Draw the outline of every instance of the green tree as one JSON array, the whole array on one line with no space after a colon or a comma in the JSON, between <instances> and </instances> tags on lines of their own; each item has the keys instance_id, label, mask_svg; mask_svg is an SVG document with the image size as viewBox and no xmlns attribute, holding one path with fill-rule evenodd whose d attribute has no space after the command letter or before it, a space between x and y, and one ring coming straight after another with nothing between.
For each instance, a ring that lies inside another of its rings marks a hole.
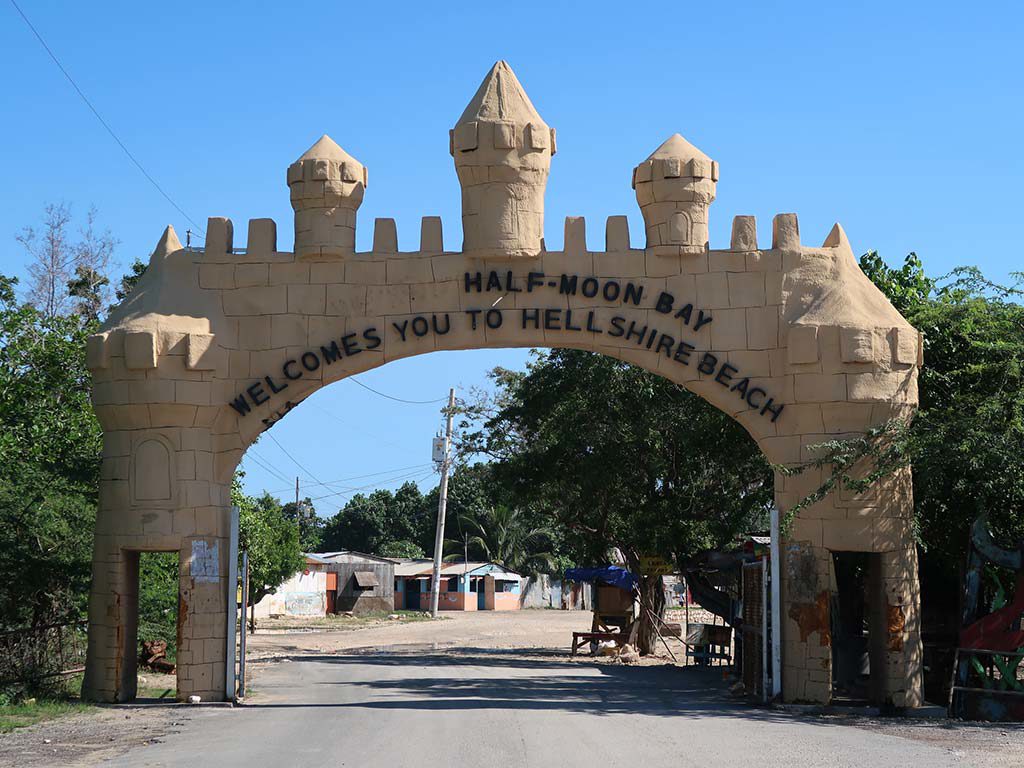
<instances>
[{"instance_id":1,"label":"green tree","mask_svg":"<svg viewBox=\"0 0 1024 768\"><path fill-rule=\"evenodd\" d=\"M136 257L130 267L130 271L122 277L115 289L115 294L118 301L122 301L127 298L144 274L148 265Z\"/></svg>"},{"instance_id":2,"label":"green tree","mask_svg":"<svg viewBox=\"0 0 1024 768\"><path fill-rule=\"evenodd\" d=\"M737 532L762 526L773 492L773 472L754 442L734 420L677 385L637 367L593 353L559 349L537 354L524 374L496 369L497 392L492 401L469 406L467 427L464 450L482 452L494 458L493 475L520 507L544 516L564 535L560 547L581 563L607 563L609 548L617 547L637 574L641 556L656 555L680 562L703 548L728 544ZM642 600L657 615L665 607L659 577L641 576ZM658 631L647 611L642 612L638 641L641 652L652 652Z\"/></svg>"},{"instance_id":3,"label":"green tree","mask_svg":"<svg viewBox=\"0 0 1024 768\"><path fill-rule=\"evenodd\" d=\"M303 568L305 563L299 543L299 533L294 521L286 516L279 500L266 493L258 497L247 496L241 490L237 474L232 489L232 502L238 506L240 511L239 534L239 552L248 552L250 574L248 596L249 602L253 605L276 590L278 586ZM254 618L250 618L250 627L254 629Z\"/></svg>"},{"instance_id":4,"label":"green tree","mask_svg":"<svg viewBox=\"0 0 1024 768\"><path fill-rule=\"evenodd\" d=\"M91 266L79 265L75 269L75 277L67 283L69 295L78 300L77 312L88 321L98 321L103 310L105 288L110 284L108 278Z\"/></svg>"},{"instance_id":5,"label":"green tree","mask_svg":"<svg viewBox=\"0 0 1024 768\"><path fill-rule=\"evenodd\" d=\"M468 463L464 461L456 464L449 477L444 540L464 541L466 533L462 524L463 519L482 519L494 506L511 504L512 500L505 487L495 475L495 464L486 462ZM418 541L425 552L433 554L439 497L439 486L434 486L423 498L423 523Z\"/></svg>"},{"instance_id":6,"label":"green tree","mask_svg":"<svg viewBox=\"0 0 1024 768\"><path fill-rule=\"evenodd\" d=\"M49 315L28 304L19 304L15 296L16 279L0 277L0 539L0 624L10 627L48 623L78 618L83 614L87 599L100 462L101 433L90 404L91 381L85 363L85 342L95 325L76 316Z\"/></svg>"},{"instance_id":7,"label":"green tree","mask_svg":"<svg viewBox=\"0 0 1024 768\"><path fill-rule=\"evenodd\" d=\"M936 573L956 574L967 547L969 526L978 515L988 514L991 527L1008 543L1024 538L1024 353L1024 309L1019 302L1022 292L1019 285L1001 286L990 282L975 268L960 268L941 280L928 279L917 256L910 253L901 269L889 268L873 251L860 258L863 271L886 293L911 324L924 333L924 364L919 374L920 409L911 423L889 425L872 439L856 445L850 459L868 452L874 457L877 474L911 463L919 539Z\"/></svg>"},{"instance_id":8,"label":"green tree","mask_svg":"<svg viewBox=\"0 0 1024 768\"><path fill-rule=\"evenodd\" d=\"M421 558L425 557L425 552L416 542L405 540L386 542L377 554L383 557L396 558Z\"/></svg>"},{"instance_id":9,"label":"green tree","mask_svg":"<svg viewBox=\"0 0 1024 768\"><path fill-rule=\"evenodd\" d=\"M298 527L300 548L304 552L319 552L323 542L323 537L326 523L317 513L311 499L307 497L298 503L290 502L284 504L282 509L285 517Z\"/></svg>"},{"instance_id":10,"label":"green tree","mask_svg":"<svg viewBox=\"0 0 1024 768\"><path fill-rule=\"evenodd\" d=\"M389 540L388 525L388 506L393 503L393 495L390 490L380 489L366 495L359 493L353 496L337 514L328 520L325 528L323 542L326 551L354 550L374 554Z\"/></svg>"},{"instance_id":11,"label":"green tree","mask_svg":"<svg viewBox=\"0 0 1024 768\"><path fill-rule=\"evenodd\" d=\"M431 502L436 511L436 496L432 499L423 496L415 482L406 482L395 492L385 489L378 489L367 495L359 493L353 496L337 514L327 521L322 539L325 551L352 550L387 556L418 556L410 555L386 554L399 551L414 552L430 551L433 547L433 515L430 511ZM429 539L429 546L424 545Z\"/></svg>"},{"instance_id":12,"label":"green tree","mask_svg":"<svg viewBox=\"0 0 1024 768\"><path fill-rule=\"evenodd\" d=\"M138 639L140 644L149 640L164 640L167 644L167 655L172 662L176 659L177 643L177 613L179 602L179 556L177 552L143 552L140 557L138 619Z\"/></svg>"},{"instance_id":13,"label":"green tree","mask_svg":"<svg viewBox=\"0 0 1024 768\"><path fill-rule=\"evenodd\" d=\"M548 527L534 525L521 509L502 505L486 509L482 514L461 517L460 521L464 534L464 539L446 539L447 560L462 560L467 547L470 557L496 563L516 572L528 575L551 571L556 568L556 556L553 550L554 532Z\"/></svg>"}]
</instances>

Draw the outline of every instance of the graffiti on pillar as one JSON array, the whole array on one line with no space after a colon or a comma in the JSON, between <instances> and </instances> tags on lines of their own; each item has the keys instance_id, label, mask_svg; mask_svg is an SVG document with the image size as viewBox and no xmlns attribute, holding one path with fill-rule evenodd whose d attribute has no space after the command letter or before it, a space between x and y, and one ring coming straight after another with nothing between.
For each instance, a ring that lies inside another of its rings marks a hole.
<instances>
[{"instance_id":1,"label":"graffiti on pillar","mask_svg":"<svg viewBox=\"0 0 1024 768\"><path fill-rule=\"evenodd\" d=\"M194 582L201 583L216 583L220 580L219 557L219 547L218 542L201 539L196 539L191 542L190 575Z\"/></svg>"}]
</instances>

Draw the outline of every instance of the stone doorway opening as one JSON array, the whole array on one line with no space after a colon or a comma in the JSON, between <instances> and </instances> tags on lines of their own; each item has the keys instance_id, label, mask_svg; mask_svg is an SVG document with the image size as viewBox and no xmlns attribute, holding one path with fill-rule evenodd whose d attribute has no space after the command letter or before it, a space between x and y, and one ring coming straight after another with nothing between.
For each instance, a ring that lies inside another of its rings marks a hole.
<instances>
[{"instance_id":1,"label":"stone doorway opening","mask_svg":"<svg viewBox=\"0 0 1024 768\"><path fill-rule=\"evenodd\" d=\"M180 577L180 552L176 550L124 550L122 554L121 573L122 590L118 604L123 630L120 646L122 662L119 672L121 701L130 701L139 698L173 698L177 691L177 678L172 676L182 648L189 641L182 637L181 607L188 604ZM166 690L172 684L176 690Z\"/></svg>"},{"instance_id":2,"label":"stone doorway opening","mask_svg":"<svg viewBox=\"0 0 1024 768\"><path fill-rule=\"evenodd\" d=\"M838 704L883 705L884 699L880 682L883 676L884 650L881 644L885 636L884 609L874 597L882 583L881 556L877 553L842 551L832 551L831 556L831 595L830 604L832 701Z\"/></svg>"}]
</instances>

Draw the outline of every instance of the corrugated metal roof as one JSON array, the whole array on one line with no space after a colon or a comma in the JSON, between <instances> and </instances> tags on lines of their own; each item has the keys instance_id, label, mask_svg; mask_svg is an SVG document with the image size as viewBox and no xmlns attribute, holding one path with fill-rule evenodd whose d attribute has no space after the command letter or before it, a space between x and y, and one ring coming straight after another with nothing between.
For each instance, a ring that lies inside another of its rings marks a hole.
<instances>
[{"instance_id":1,"label":"corrugated metal roof","mask_svg":"<svg viewBox=\"0 0 1024 768\"><path fill-rule=\"evenodd\" d=\"M397 560L351 550L343 550L323 553L306 553L306 558L316 558L318 562L327 563L337 562L337 558L344 556L368 560L368 561L385 563L390 564Z\"/></svg>"},{"instance_id":2,"label":"corrugated metal roof","mask_svg":"<svg viewBox=\"0 0 1024 768\"><path fill-rule=\"evenodd\" d=\"M484 568L492 571L497 576L502 575L520 578L519 574L495 563L471 561L467 563L459 562L448 562L442 563L441 572L444 577L448 577L467 573L471 575L480 575L474 573ZM433 572L433 560L422 559L413 561L402 562L395 565L395 577L405 577L431 576Z\"/></svg>"}]
</instances>

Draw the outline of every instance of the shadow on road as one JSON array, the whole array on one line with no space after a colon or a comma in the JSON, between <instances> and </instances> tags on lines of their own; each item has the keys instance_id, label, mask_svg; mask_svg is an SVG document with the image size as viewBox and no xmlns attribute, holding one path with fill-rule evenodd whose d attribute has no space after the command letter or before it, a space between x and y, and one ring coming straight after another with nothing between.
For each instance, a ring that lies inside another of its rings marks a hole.
<instances>
[{"instance_id":1,"label":"shadow on road","mask_svg":"<svg viewBox=\"0 0 1024 768\"><path fill-rule=\"evenodd\" d=\"M518 649L511 651L464 647L458 651L368 651L338 655L299 655L288 657L291 662L359 667L361 674L344 675L342 679L317 681L316 686L342 686L366 691L358 700L326 703L252 702L252 707L321 707L390 710L528 710L574 712L594 714L642 714L655 716L736 715L759 718L774 718L780 715L728 696L722 677L722 668L660 666L629 666L566 660L564 653L545 649ZM408 670L402 677L365 675L365 668L386 667Z\"/></svg>"}]
</instances>

